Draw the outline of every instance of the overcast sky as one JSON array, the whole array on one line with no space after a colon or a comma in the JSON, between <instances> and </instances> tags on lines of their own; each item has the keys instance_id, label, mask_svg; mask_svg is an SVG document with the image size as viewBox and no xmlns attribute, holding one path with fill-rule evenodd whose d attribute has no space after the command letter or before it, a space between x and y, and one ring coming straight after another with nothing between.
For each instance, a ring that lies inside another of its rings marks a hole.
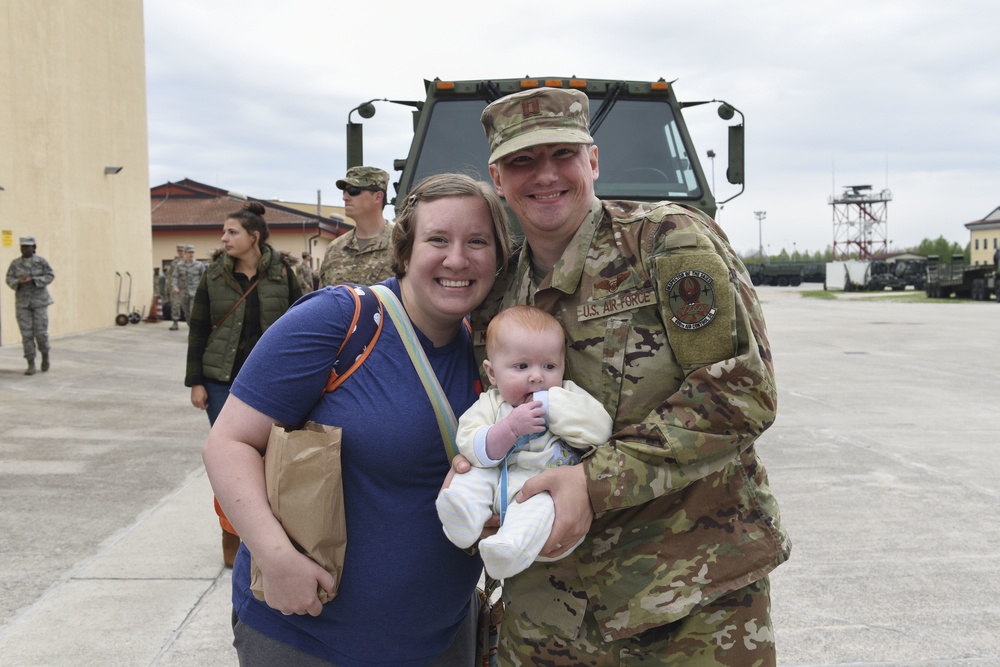
<instances>
[{"instance_id":1,"label":"overcast sky","mask_svg":"<svg viewBox=\"0 0 1000 667\"><path fill-rule=\"evenodd\" d=\"M557 76L673 81L680 100L726 99L746 115L746 192L724 207L718 218L740 253L755 250L761 234L765 251L822 250L833 243L833 211L827 200L848 185L867 184L893 192L888 209L888 236L894 248L910 246L927 237L967 243L966 222L982 219L1000 204L1000 40L996 37L1000 8L995 0L839 0L834 2L699 0L578 0L569 3L510 0L493 5L447 0L336 3L313 0L144 0L151 185L188 178L258 197L305 202L342 203L334 182L346 170L345 127L350 109L371 98L422 99L425 79L466 79ZM391 172L393 159L405 157L412 136L409 110L382 103L375 117L365 122L365 161ZM718 197L723 200L738 191L725 182L725 124L706 106L689 112L689 127L707 175L712 176L706 150L715 149ZM760 228L754 211L767 212Z\"/></svg>"}]
</instances>

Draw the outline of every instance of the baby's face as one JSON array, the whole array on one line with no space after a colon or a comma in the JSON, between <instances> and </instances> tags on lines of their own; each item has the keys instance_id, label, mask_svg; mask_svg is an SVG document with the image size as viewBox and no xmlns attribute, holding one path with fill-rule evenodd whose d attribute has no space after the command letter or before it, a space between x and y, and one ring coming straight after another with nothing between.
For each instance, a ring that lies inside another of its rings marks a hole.
<instances>
[{"instance_id":1,"label":"baby's face","mask_svg":"<svg viewBox=\"0 0 1000 667\"><path fill-rule=\"evenodd\" d=\"M561 330L550 330L540 334L521 330L506 331L504 337L484 366L491 382L498 388L503 399L515 407L531 399L534 392L561 386L565 369L564 338Z\"/></svg>"}]
</instances>

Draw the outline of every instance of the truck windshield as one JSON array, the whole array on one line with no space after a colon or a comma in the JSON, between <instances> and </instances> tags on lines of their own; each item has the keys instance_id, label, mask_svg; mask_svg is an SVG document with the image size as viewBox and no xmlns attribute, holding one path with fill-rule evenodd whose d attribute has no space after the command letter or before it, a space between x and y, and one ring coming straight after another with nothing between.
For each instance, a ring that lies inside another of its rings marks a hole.
<instances>
[{"instance_id":1,"label":"truck windshield","mask_svg":"<svg viewBox=\"0 0 1000 667\"><path fill-rule=\"evenodd\" d=\"M600 176L595 185L596 196L605 199L621 198L654 201L664 199L680 200L701 198L702 192L671 108L665 100L624 98L618 100L595 134L595 141L599 147ZM422 146L416 147L418 157L414 169L413 184L433 174L455 171L486 181L491 181L487 165L489 150L479 118L487 103L480 99L438 99L426 112L431 113ZM601 98L591 98L591 111L600 107Z\"/></svg>"}]
</instances>

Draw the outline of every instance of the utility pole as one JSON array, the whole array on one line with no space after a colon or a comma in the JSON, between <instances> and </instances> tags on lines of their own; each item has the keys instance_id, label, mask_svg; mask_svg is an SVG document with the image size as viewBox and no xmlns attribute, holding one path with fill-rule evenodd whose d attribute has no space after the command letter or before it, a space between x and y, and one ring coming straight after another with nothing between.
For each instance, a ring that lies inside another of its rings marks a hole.
<instances>
[{"instance_id":1,"label":"utility pole","mask_svg":"<svg viewBox=\"0 0 1000 667\"><path fill-rule=\"evenodd\" d=\"M762 262L763 260L763 254L762 231L762 222L766 217L766 211L755 211L754 214L758 221L759 233L759 257Z\"/></svg>"}]
</instances>

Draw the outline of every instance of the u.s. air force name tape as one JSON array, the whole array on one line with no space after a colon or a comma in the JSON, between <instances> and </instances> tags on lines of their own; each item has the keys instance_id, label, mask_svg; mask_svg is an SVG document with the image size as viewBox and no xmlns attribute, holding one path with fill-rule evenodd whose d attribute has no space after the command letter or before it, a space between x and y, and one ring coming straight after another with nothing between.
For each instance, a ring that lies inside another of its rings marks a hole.
<instances>
[{"instance_id":1,"label":"u.s. air force name tape","mask_svg":"<svg viewBox=\"0 0 1000 667\"><path fill-rule=\"evenodd\" d=\"M650 287L611 295L605 298L591 301L577 307L577 321L585 321L654 304L656 300L654 288Z\"/></svg>"}]
</instances>

